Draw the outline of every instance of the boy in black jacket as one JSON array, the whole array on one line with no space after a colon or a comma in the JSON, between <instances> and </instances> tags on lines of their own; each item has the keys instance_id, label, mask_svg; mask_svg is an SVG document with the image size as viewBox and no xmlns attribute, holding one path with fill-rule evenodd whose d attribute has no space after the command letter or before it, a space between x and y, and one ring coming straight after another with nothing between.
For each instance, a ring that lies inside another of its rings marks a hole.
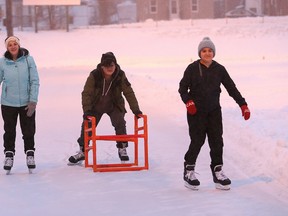
<instances>
[{"instance_id":1,"label":"boy in black jacket","mask_svg":"<svg viewBox=\"0 0 288 216\"><path fill-rule=\"evenodd\" d=\"M184 157L184 176L185 186L191 189L197 189L200 184L199 180L195 176L195 166L198 155L205 141L206 135L207 135L210 149L211 165L210 165L216 188L229 190L230 188L231 181L224 173L222 168L223 164L223 132L221 106L219 101L221 92L220 85L223 84L229 94L241 108L242 114L245 120L250 119L250 113L245 100L241 95L233 81L226 70L225 67L213 60L215 53L215 46L209 37L205 37L200 43L198 47L198 52L200 59L188 65L180 82L179 91L182 101L186 104L187 112L187 119L189 127L189 133L191 142L189 148Z\"/></svg>"}]
</instances>

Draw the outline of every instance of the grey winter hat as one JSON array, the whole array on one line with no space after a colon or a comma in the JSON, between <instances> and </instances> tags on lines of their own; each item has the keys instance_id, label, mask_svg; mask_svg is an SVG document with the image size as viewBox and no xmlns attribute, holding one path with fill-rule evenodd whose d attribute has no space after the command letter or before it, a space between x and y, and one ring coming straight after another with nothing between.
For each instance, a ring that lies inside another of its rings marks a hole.
<instances>
[{"instance_id":1,"label":"grey winter hat","mask_svg":"<svg viewBox=\"0 0 288 216\"><path fill-rule=\"evenodd\" d=\"M199 43L198 50L198 54L200 58L200 53L203 48L209 48L213 50L214 55L215 57L216 51L215 46L213 42L211 41L209 37L204 37L203 40Z\"/></svg>"},{"instance_id":2,"label":"grey winter hat","mask_svg":"<svg viewBox=\"0 0 288 216\"><path fill-rule=\"evenodd\" d=\"M112 63L113 61L116 65L117 63L117 62L116 58L113 53L114 52L109 52L102 54L101 61L101 65L104 66L110 66Z\"/></svg>"}]
</instances>

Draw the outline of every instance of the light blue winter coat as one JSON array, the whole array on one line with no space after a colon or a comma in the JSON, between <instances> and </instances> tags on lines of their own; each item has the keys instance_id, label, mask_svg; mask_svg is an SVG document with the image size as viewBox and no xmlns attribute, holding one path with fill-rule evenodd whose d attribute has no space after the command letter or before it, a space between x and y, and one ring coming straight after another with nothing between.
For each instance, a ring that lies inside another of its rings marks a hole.
<instances>
[{"instance_id":1,"label":"light blue winter coat","mask_svg":"<svg viewBox=\"0 0 288 216\"><path fill-rule=\"evenodd\" d=\"M2 83L1 105L4 105L14 107L19 107L26 106L30 102L38 102L39 84L39 78L35 62L32 56L30 56L28 50L20 48L18 57L16 62L9 58L9 54L7 51L4 55L0 60L0 84Z\"/></svg>"}]
</instances>

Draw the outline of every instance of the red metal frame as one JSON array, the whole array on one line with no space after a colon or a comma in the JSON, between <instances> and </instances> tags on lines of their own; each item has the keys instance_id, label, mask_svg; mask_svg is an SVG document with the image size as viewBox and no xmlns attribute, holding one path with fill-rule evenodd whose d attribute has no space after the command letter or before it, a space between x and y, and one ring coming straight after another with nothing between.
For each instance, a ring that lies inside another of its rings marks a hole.
<instances>
[{"instance_id":1,"label":"red metal frame","mask_svg":"<svg viewBox=\"0 0 288 216\"><path fill-rule=\"evenodd\" d=\"M84 150L85 158L85 167L92 167L94 172L100 172L123 171L132 171L147 170L149 169L148 158L148 136L147 115L140 115L139 119L135 115L134 120L134 134L122 135L98 135L96 131L96 117L88 117L89 120L84 120L84 138L85 152ZM97 140L112 141L125 141L134 143L134 161L131 163L125 163L103 164L99 164L97 161L97 153L96 155L97 147ZM139 138L143 139L144 146L143 151L144 149L144 164L139 166L139 151L138 147L139 143ZM88 154L91 149L92 151L92 163L89 163L89 154ZM143 125L139 126L139 120L141 120ZM91 141L91 145L89 145L89 141Z\"/></svg>"}]
</instances>

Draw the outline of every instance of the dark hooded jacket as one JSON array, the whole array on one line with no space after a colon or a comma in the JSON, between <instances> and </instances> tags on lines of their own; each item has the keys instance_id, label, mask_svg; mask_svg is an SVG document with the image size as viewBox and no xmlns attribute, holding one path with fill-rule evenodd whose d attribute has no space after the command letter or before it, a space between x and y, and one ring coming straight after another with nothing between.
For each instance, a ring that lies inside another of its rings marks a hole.
<instances>
[{"instance_id":1,"label":"dark hooded jacket","mask_svg":"<svg viewBox=\"0 0 288 216\"><path fill-rule=\"evenodd\" d=\"M247 104L245 100L241 95L233 81L226 70L225 67L213 60L209 68L204 65L200 63L200 59L188 65L186 69L183 77L180 82L178 91L180 94L182 101L185 103L190 100L193 100L195 104L198 111L209 112L221 107L220 104L220 97L221 89L220 87L221 83L225 87L229 94L236 102L240 106Z\"/></svg>"},{"instance_id":2,"label":"dark hooded jacket","mask_svg":"<svg viewBox=\"0 0 288 216\"><path fill-rule=\"evenodd\" d=\"M134 114L139 112L139 106L134 92L132 88L130 83L127 78L124 71L123 72L117 63L115 71L112 76L111 87L107 90L112 92L110 92L113 105L122 112L126 112L124 99L122 93L125 97L131 109ZM82 103L83 113L97 110L96 109L97 104L105 92L103 71L102 70L100 64L99 64L96 69L91 72L86 81L84 88L82 92Z\"/></svg>"}]
</instances>

